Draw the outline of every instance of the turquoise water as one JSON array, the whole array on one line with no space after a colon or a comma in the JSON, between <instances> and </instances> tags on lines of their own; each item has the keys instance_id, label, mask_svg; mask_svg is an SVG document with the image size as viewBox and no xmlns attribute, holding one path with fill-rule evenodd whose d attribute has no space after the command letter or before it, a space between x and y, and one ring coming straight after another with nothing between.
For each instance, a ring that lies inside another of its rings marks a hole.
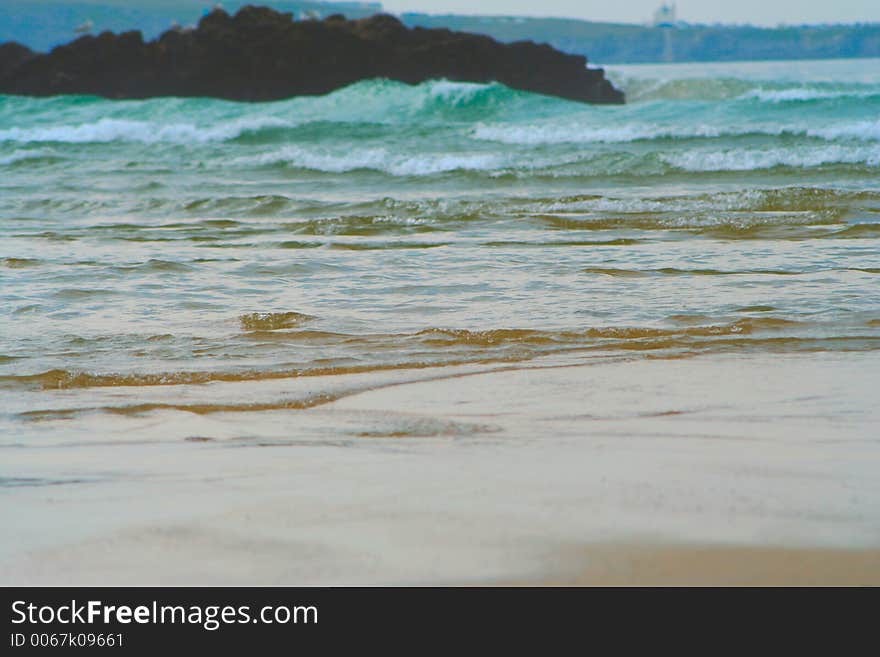
<instances>
[{"instance_id":1,"label":"turquoise water","mask_svg":"<svg viewBox=\"0 0 880 657\"><path fill-rule=\"evenodd\" d=\"M250 105L207 99L106 100L92 97L0 98L0 393L6 400L1 433L17 437L31 431L36 417L76 417L77 413L167 408L214 413L210 389L194 393L194 401L149 402L146 387L276 380L312 374L352 374L407 367L526 362L548 355L571 363L600 354L640 358L730 352L870 351L880 349L880 60L613 67L609 76L628 93L626 107L593 107L489 85L435 81L412 87L388 81L367 81L322 97ZM256 411L289 404L268 385L236 408Z\"/></svg>"}]
</instances>

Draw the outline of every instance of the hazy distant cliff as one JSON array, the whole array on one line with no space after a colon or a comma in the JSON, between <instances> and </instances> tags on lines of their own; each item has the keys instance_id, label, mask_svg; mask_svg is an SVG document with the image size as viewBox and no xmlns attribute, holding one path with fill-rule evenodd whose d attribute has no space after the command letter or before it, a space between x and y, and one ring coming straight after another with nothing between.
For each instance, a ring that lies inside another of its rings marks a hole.
<instances>
[{"instance_id":1,"label":"hazy distant cliff","mask_svg":"<svg viewBox=\"0 0 880 657\"><path fill-rule=\"evenodd\" d=\"M47 54L34 54L12 43L0 48L0 93L36 95L90 94L116 98L142 98L156 96L207 96L238 100L269 100L326 93L365 78L388 78L412 84L435 78L477 82L498 81L510 87L590 103L623 103L623 94L612 86L599 69L586 69L586 57L562 53L549 46L526 42L502 44L489 37L440 29L407 28L395 18L383 14L352 22L336 15L323 20L294 21L291 16L267 8L245 7L234 16L218 9L202 18L196 29L168 31L156 40L145 43L140 32L84 36Z\"/></svg>"},{"instance_id":2,"label":"hazy distant cliff","mask_svg":"<svg viewBox=\"0 0 880 657\"><path fill-rule=\"evenodd\" d=\"M438 15L407 13L400 17L408 26L439 27L485 34L504 42L529 39L548 43L564 52L589 53L591 60L605 64L618 63L723 61L880 57L880 24L830 25L808 25L768 27L721 25L683 25L667 28L630 24L599 23L573 19L490 16Z\"/></svg>"},{"instance_id":3,"label":"hazy distant cliff","mask_svg":"<svg viewBox=\"0 0 880 657\"><path fill-rule=\"evenodd\" d=\"M772 27L721 25L679 25L673 28L652 27L644 25L595 22L569 18L552 18L404 13L399 18L408 27L445 28L490 36L502 42L530 40L548 44L564 52L587 55L595 62L610 63L710 61L880 57L880 23L843 25L799 25ZM195 24L216 2L210 0L0 0L0 41L16 41L38 51L44 51L73 39L74 28L90 26L93 33L140 30L148 40L155 38L175 23L185 26ZM359 19L382 12L379 2L300 0L259 0L278 11L291 12L296 18L323 18L340 12L350 19ZM230 13L247 4L246 0L224 0L223 5Z\"/></svg>"}]
</instances>

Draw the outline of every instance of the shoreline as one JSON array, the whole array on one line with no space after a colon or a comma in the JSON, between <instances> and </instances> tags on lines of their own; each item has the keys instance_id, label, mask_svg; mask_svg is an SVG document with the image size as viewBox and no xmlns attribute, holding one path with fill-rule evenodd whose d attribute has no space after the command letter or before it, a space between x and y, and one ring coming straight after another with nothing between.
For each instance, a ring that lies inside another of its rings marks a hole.
<instances>
[{"instance_id":1,"label":"shoreline","mask_svg":"<svg viewBox=\"0 0 880 657\"><path fill-rule=\"evenodd\" d=\"M0 581L4 584L304 585L559 584L880 584L880 486L875 482L880 445L873 435L878 410L869 404L876 353L833 354L708 356L682 360L634 360L480 373L462 377L393 383L307 410L199 415L178 411L152 412L111 423L100 416L48 421L45 430L64 422L134 433L129 439L7 447L0 474L31 479L33 485L7 486L0 521L16 529L0 546ZM207 441L187 440L186 435L212 437Z\"/></svg>"},{"instance_id":2,"label":"shoreline","mask_svg":"<svg viewBox=\"0 0 880 657\"><path fill-rule=\"evenodd\" d=\"M563 549L547 560L553 566L500 576L472 574L461 577L394 578L303 576L293 579L283 579L252 565L234 574L206 576L197 559L177 564L179 573L175 576L147 574L144 569L159 566L149 558L149 550L137 551L132 544L125 548L140 561L141 571L123 566L109 554L109 567L97 568L95 564L78 574L71 572L72 563L60 562L64 570L46 564L46 560L58 561L57 555L45 555L19 562L14 576L3 575L2 586L406 586L517 586L586 587L753 586L844 586L849 587L880 586L880 548L845 548L655 543L647 540L628 543L587 545ZM293 557L317 559L318 551L288 546ZM209 536L194 540L201 547L207 547ZM275 563L275 573L285 571L285 565ZM85 546L68 546L75 553ZM268 552L264 549L257 555L264 558ZM200 574L187 576L184 570ZM195 535L187 542L192 546ZM209 559L217 559L216 551Z\"/></svg>"}]
</instances>

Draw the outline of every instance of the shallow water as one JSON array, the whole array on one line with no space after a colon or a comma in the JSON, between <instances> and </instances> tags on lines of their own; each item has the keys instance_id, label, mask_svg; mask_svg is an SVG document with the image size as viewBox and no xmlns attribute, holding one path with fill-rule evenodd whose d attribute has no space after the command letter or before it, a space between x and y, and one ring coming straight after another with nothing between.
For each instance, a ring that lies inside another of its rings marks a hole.
<instances>
[{"instance_id":1,"label":"shallow water","mask_svg":"<svg viewBox=\"0 0 880 657\"><path fill-rule=\"evenodd\" d=\"M5 398L0 435L7 444L28 445L42 435L59 436L89 413L112 413L113 435L125 430L119 419L170 408L208 415L223 410L248 410L259 427L259 411L313 407L339 397L333 384L290 397L283 390L291 378L430 370L441 366L494 367L551 358L556 363L579 363L595 357L657 358L726 353L862 352L880 349L880 59L850 61L613 67L608 73L629 95L625 107L593 107L489 85L436 81L413 87L386 81L363 82L323 97L250 105L201 98L112 101L88 97L0 98L0 304L0 393ZM225 399L211 383L237 384Z\"/></svg>"}]
</instances>

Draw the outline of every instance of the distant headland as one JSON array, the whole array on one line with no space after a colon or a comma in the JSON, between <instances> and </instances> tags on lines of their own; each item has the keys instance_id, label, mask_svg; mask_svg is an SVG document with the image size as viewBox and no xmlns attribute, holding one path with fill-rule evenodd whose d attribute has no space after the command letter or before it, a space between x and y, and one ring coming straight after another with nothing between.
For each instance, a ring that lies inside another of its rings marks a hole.
<instances>
[{"instance_id":1,"label":"distant headland","mask_svg":"<svg viewBox=\"0 0 880 657\"><path fill-rule=\"evenodd\" d=\"M351 21L338 14L322 20L295 20L292 15L263 7L245 6L233 16L218 8L202 17L195 28L172 28L153 41L145 41L139 31L82 36L43 55L15 43L0 44L0 93L30 95L86 94L115 98L143 98L161 96L200 96L247 101L268 101L303 95L320 95L367 78L385 78L413 84L432 79L478 82L496 81L517 89L589 103L623 104L624 94L612 86L601 69L587 69L585 56L562 53L548 45L525 41L503 44L487 36L441 29L409 28L392 16L382 14Z\"/></svg>"},{"instance_id":2,"label":"distant headland","mask_svg":"<svg viewBox=\"0 0 880 657\"><path fill-rule=\"evenodd\" d=\"M674 4L663 3L651 20L646 12L644 23L611 23L569 18L511 16L402 13L397 16L408 27L442 28L486 35L504 43L528 40L548 44L563 52L589 56L590 60L601 64L850 58L880 57L880 23L782 25L774 27L743 25L689 23L676 17ZM173 26L192 27L217 4L218 0L0 0L0 42L15 41L41 53L81 35L140 30L148 42ZM299 20L323 20L334 14L343 14L349 19L360 19L384 12L381 2L352 0L258 0L260 4L291 14ZM222 0L222 6L231 14L254 0Z\"/></svg>"}]
</instances>

